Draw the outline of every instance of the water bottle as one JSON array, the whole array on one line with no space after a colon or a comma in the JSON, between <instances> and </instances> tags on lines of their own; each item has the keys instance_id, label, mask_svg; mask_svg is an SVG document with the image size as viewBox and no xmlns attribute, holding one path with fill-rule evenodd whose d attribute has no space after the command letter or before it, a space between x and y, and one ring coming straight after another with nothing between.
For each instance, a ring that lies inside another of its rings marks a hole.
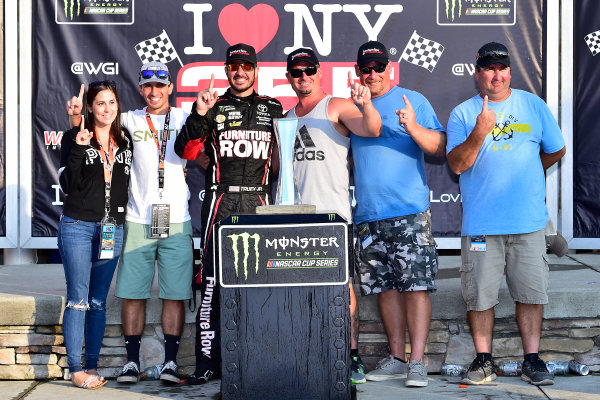
<instances>
[{"instance_id":1,"label":"water bottle","mask_svg":"<svg viewBox=\"0 0 600 400\"><path fill-rule=\"evenodd\" d=\"M546 361L546 366L549 372L554 375L568 375L569 373L569 364L568 362L560 361L548 361L547 363Z\"/></svg>"},{"instance_id":2,"label":"water bottle","mask_svg":"<svg viewBox=\"0 0 600 400\"><path fill-rule=\"evenodd\" d=\"M584 376L588 375L590 370L588 366L577 362L573 360L572 360L568 362L569 369L570 371L576 374Z\"/></svg>"},{"instance_id":3,"label":"water bottle","mask_svg":"<svg viewBox=\"0 0 600 400\"><path fill-rule=\"evenodd\" d=\"M500 362L496 371L498 375L505 376L521 376L522 364L523 363L514 361L509 361L507 362Z\"/></svg>"},{"instance_id":4,"label":"water bottle","mask_svg":"<svg viewBox=\"0 0 600 400\"><path fill-rule=\"evenodd\" d=\"M457 376L455 377L461 376L465 373L467 372L467 368L463 365L453 364L443 364L441 368L441 375L450 376Z\"/></svg>"},{"instance_id":5,"label":"water bottle","mask_svg":"<svg viewBox=\"0 0 600 400\"><path fill-rule=\"evenodd\" d=\"M160 364L148 367L141 372L140 376L140 380L155 380L159 379L163 364Z\"/></svg>"}]
</instances>

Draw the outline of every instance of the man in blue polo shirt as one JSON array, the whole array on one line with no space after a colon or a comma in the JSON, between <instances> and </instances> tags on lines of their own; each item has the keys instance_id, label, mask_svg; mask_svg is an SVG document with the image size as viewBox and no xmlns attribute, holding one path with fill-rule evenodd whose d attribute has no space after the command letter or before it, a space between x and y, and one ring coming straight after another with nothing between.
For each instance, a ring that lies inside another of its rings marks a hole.
<instances>
[{"instance_id":1,"label":"man in blue polo shirt","mask_svg":"<svg viewBox=\"0 0 600 400\"><path fill-rule=\"evenodd\" d=\"M389 78L392 68L385 45L372 40L359 47L355 69L362 84L369 88L373 104L382 117L382 134L375 139L351 135L357 205L354 216L359 233L359 265L362 294L367 295L377 293L380 311L387 335L391 354L378 363L376 369L366 375L367 380L379 381L407 376L406 386L422 387L427 385L427 372L423 359L431 316L429 292L435 290L435 276L438 268L436 246L431 230L431 213L429 207L429 189L426 182L424 154L443 156L446 140L444 129L427 99L418 92L394 86ZM410 360L406 360L405 345L405 331L407 325L411 344Z\"/></svg>"},{"instance_id":2,"label":"man in blue polo shirt","mask_svg":"<svg viewBox=\"0 0 600 400\"><path fill-rule=\"evenodd\" d=\"M481 47L477 54L475 77L480 92L456 107L451 113L448 124L447 158L450 167L460 178L463 212L461 247L462 265L461 269L462 293L467 306L468 318L477 355L462 382L470 384L479 384L496 379L491 353L492 337L494 322L494 307L498 302L498 292L502 277L505 273L509 291L516 304L516 317L520 332L525 356L522 368L522 379L536 385L553 384L553 378L538 355L543 311L543 304L547 303L548 268L544 230L548 220L548 213L545 202L545 183L544 170L558 161L566 152L563 138L557 123L546 104L536 95L510 87L511 76L510 59L507 48L500 43L490 42Z\"/></svg>"}]
</instances>

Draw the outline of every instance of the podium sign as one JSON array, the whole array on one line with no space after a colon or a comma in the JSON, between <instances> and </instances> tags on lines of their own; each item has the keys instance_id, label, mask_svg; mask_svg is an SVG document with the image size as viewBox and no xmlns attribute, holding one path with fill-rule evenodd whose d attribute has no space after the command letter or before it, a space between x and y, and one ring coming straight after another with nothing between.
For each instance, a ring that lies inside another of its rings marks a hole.
<instances>
[{"instance_id":1,"label":"podium sign","mask_svg":"<svg viewBox=\"0 0 600 400\"><path fill-rule=\"evenodd\" d=\"M347 251L348 247L347 224L338 214L279 214L275 215L251 215L229 216L216 227L218 278L220 289L220 321L222 366L221 395L224 400L253 398L267 400L294 399L318 399L347 400L351 397L349 343L350 337L349 296Z\"/></svg>"}]
</instances>

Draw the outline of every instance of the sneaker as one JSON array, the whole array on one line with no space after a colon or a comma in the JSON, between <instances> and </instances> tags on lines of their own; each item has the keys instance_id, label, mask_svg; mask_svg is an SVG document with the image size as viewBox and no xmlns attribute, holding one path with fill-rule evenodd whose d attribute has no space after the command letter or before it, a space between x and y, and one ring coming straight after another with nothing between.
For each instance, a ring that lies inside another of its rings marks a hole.
<instances>
[{"instance_id":1,"label":"sneaker","mask_svg":"<svg viewBox=\"0 0 600 400\"><path fill-rule=\"evenodd\" d=\"M220 371L218 370L207 369L201 370L196 369L196 370L187 380L187 384L192 385L198 385L206 383L210 380L220 378Z\"/></svg>"},{"instance_id":2,"label":"sneaker","mask_svg":"<svg viewBox=\"0 0 600 400\"><path fill-rule=\"evenodd\" d=\"M496 379L495 368L493 361L482 361L477 358L476 357L469 367L466 376L460 382L464 384L477 385L487 382L490 382Z\"/></svg>"},{"instance_id":3,"label":"sneaker","mask_svg":"<svg viewBox=\"0 0 600 400\"><path fill-rule=\"evenodd\" d=\"M361 384L366 382L364 370L364 365L359 355L352 357L351 370L351 384Z\"/></svg>"},{"instance_id":4,"label":"sneaker","mask_svg":"<svg viewBox=\"0 0 600 400\"><path fill-rule=\"evenodd\" d=\"M530 362L524 361L522 365L521 378L522 380L534 385L553 385L554 383L553 376L548 370L543 360L542 361L538 356L534 361Z\"/></svg>"},{"instance_id":5,"label":"sneaker","mask_svg":"<svg viewBox=\"0 0 600 400\"><path fill-rule=\"evenodd\" d=\"M117 382L122 383L136 383L139 381L139 377L140 373L138 364L133 361L128 361L124 366L121 372L117 378Z\"/></svg>"},{"instance_id":6,"label":"sneaker","mask_svg":"<svg viewBox=\"0 0 600 400\"><path fill-rule=\"evenodd\" d=\"M369 372L365 376L367 380L374 381L383 381L391 379L402 378L406 377L408 370L408 363L400 361L396 359L390 354L389 356L379 361L376 366L375 370Z\"/></svg>"},{"instance_id":7,"label":"sneaker","mask_svg":"<svg viewBox=\"0 0 600 400\"><path fill-rule=\"evenodd\" d=\"M426 367L421 360L410 360L408 367L408 372L406 381L404 386L411 387L424 387L428 385L427 371Z\"/></svg>"},{"instance_id":8,"label":"sneaker","mask_svg":"<svg viewBox=\"0 0 600 400\"><path fill-rule=\"evenodd\" d=\"M176 383L176 384L180 383L180 379L177 373L177 365L174 361L170 360L162 367L159 379L165 383L171 384Z\"/></svg>"}]
</instances>

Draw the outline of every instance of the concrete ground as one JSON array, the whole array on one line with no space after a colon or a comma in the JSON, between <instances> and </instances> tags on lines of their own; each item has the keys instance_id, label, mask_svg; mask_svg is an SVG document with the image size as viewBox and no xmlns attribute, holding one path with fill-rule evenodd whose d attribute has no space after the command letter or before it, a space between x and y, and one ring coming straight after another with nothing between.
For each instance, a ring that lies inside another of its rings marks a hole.
<instances>
[{"instance_id":1,"label":"concrete ground","mask_svg":"<svg viewBox=\"0 0 600 400\"><path fill-rule=\"evenodd\" d=\"M413 399L426 400L470 399L474 400L519 399L537 399L598 400L600 396L600 375L576 376L564 376L556 377L554 386L537 387L524 382L517 377L500 377L494 382L479 386L459 387L458 378L435 375L429 377L429 385L425 388L405 388L403 379L396 379L383 382L369 382L357 386L357 400ZM176 400L199 399L216 400L220 398L220 381L213 381L201 386L165 386L157 381L141 382L135 385L124 385L111 380L100 390L84 390L73 387L69 382L58 380L56 381L0 381L0 399L5 400L65 400L69 399L86 400L110 399L115 400L150 400L171 399ZM301 394L297 399L302 399Z\"/></svg>"}]
</instances>

